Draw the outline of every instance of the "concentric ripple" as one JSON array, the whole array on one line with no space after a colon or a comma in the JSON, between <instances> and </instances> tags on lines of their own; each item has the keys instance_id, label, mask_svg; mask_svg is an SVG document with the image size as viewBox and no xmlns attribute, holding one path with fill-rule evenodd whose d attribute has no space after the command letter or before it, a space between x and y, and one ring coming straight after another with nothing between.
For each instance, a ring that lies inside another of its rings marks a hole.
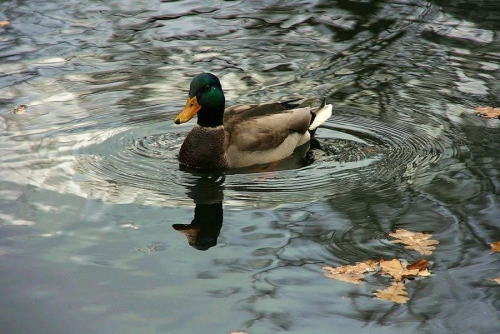
<instances>
[{"instance_id":1,"label":"concentric ripple","mask_svg":"<svg viewBox=\"0 0 500 334\"><path fill-rule=\"evenodd\" d=\"M317 133L317 143L313 143L309 155L309 161L293 168L285 164L274 169L257 168L211 176L214 182L205 182L210 176L203 173L183 170L177 162L177 153L189 128L170 128L166 131L157 125L136 126L110 136L106 140L82 149L76 163L76 170L86 179L79 186L109 201L133 200L139 196L162 205L181 205L195 201L212 200L219 198L217 194L222 193L226 203L241 206L262 206L293 202L303 202L331 198L358 188L365 190L378 187L393 186L405 186L422 171L443 157L453 155L455 150L451 142L445 138L436 138L423 132L396 125L391 125L370 119L334 116Z\"/></svg>"}]
</instances>

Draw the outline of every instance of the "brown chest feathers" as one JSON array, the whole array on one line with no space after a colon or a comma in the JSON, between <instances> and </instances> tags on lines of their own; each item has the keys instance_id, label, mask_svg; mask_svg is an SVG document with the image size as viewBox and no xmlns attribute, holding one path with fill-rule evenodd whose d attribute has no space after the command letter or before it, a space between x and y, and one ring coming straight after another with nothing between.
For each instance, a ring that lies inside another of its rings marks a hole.
<instances>
[{"instance_id":1,"label":"brown chest feathers","mask_svg":"<svg viewBox=\"0 0 500 334\"><path fill-rule=\"evenodd\" d=\"M179 162L190 167L208 169L224 169L228 168L227 161L225 155L225 129L221 126L213 128L195 125L195 127L190 131L181 147L178 158Z\"/></svg>"}]
</instances>

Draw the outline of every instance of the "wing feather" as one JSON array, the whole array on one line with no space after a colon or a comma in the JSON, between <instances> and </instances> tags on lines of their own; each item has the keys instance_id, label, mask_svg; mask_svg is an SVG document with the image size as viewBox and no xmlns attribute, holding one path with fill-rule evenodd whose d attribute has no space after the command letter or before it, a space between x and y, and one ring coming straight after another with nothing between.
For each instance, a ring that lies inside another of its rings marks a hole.
<instances>
[{"instance_id":1,"label":"wing feather","mask_svg":"<svg viewBox=\"0 0 500 334\"><path fill-rule=\"evenodd\" d=\"M302 108L253 118L239 122L233 126L230 139L230 145L235 145L241 151L264 151L273 149L281 145L283 142L291 133L296 132L302 134L307 131L311 120L310 108Z\"/></svg>"}]
</instances>

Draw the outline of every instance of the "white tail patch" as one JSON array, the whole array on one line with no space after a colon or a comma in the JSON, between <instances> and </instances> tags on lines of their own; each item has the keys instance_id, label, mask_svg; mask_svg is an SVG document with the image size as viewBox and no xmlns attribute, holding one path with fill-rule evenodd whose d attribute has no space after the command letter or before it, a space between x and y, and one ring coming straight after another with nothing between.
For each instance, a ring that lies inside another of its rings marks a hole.
<instances>
[{"instance_id":1,"label":"white tail patch","mask_svg":"<svg viewBox=\"0 0 500 334\"><path fill-rule=\"evenodd\" d=\"M332 106L333 105L329 104L320 108L315 112L316 116L312 124L310 125L309 130L313 130L320 126L322 124L328 119L331 117L332 113Z\"/></svg>"}]
</instances>

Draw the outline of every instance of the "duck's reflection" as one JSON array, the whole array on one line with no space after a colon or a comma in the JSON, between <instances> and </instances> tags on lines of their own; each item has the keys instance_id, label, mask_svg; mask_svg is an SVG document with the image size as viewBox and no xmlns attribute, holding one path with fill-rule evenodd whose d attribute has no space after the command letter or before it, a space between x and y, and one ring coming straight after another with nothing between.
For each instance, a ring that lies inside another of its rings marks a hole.
<instances>
[{"instance_id":1,"label":"duck's reflection","mask_svg":"<svg viewBox=\"0 0 500 334\"><path fill-rule=\"evenodd\" d=\"M180 169L188 174L192 180L192 185L187 186L187 195L194 201L195 205L194 218L190 224L174 224L172 225L175 230L185 235L188 241L189 245L198 250L207 250L217 244L217 240L223 223L223 207L225 172L202 172L190 169L181 165ZM244 172L250 173L262 170L270 171L275 170L297 169L311 164L324 154L318 141L313 137L309 143L296 149L293 155L277 164L273 163L261 166L238 170Z\"/></svg>"},{"instance_id":2,"label":"duck's reflection","mask_svg":"<svg viewBox=\"0 0 500 334\"><path fill-rule=\"evenodd\" d=\"M190 224L174 224L173 228L186 236L189 245L199 250L206 250L216 245L217 241L223 222L223 209L222 207L224 174L207 174L199 175L193 175L196 177L192 186L189 186L188 192L188 196L194 200L195 206L194 218Z\"/></svg>"}]
</instances>

